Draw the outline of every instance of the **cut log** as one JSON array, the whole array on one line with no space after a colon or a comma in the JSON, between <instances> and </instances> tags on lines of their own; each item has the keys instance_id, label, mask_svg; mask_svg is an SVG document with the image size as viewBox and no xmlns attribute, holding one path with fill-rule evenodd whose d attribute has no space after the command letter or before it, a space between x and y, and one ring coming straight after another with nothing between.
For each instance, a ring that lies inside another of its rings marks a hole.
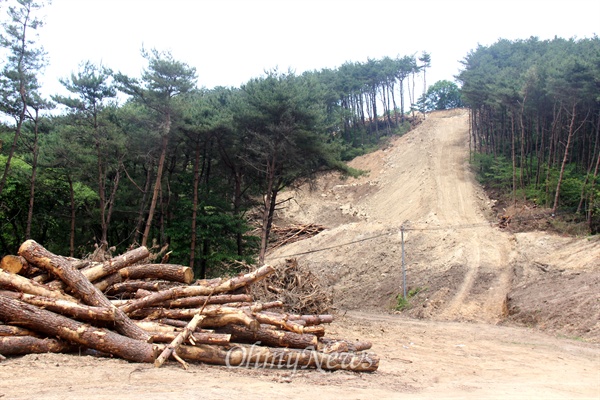
<instances>
[{"instance_id":1,"label":"cut log","mask_svg":"<svg viewBox=\"0 0 600 400\"><path fill-rule=\"evenodd\" d=\"M5 296L0 295L0 319L11 324L41 332L51 337L58 337L70 343L75 343L103 352L115 355L129 361L150 363L154 361L156 354L153 345L142 341L123 336L109 330L92 327L63 316Z\"/></svg>"},{"instance_id":2,"label":"cut log","mask_svg":"<svg viewBox=\"0 0 600 400\"><path fill-rule=\"evenodd\" d=\"M170 264L144 264L124 268L118 271L123 279L154 279L178 282L189 284L193 281L193 272L191 268L185 266Z\"/></svg>"},{"instance_id":3,"label":"cut log","mask_svg":"<svg viewBox=\"0 0 600 400\"><path fill-rule=\"evenodd\" d=\"M135 249L129 251L112 259L94 266L83 271L84 275L92 282L104 277L142 260L148 257L150 253L144 245Z\"/></svg>"},{"instance_id":4,"label":"cut log","mask_svg":"<svg viewBox=\"0 0 600 400\"><path fill-rule=\"evenodd\" d=\"M194 341L194 345L197 344L226 345L229 345L231 340L231 335L222 333L197 332L190 334L190 342ZM153 340L153 343L169 343L173 341L177 336L179 332L163 333L153 332L149 332Z\"/></svg>"},{"instance_id":5,"label":"cut log","mask_svg":"<svg viewBox=\"0 0 600 400\"><path fill-rule=\"evenodd\" d=\"M306 326L314 325L318 325L326 323L328 324L333 322L334 318L333 315L325 314L327 315L301 315L287 314L289 320L298 321L300 320L304 322Z\"/></svg>"},{"instance_id":6,"label":"cut log","mask_svg":"<svg viewBox=\"0 0 600 400\"><path fill-rule=\"evenodd\" d=\"M154 293L153 292L143 289L138 289L135 293L134 297L132 298L142 298L150 295Z\"/></svg>"},{"instance_id":7,"label":"cut log","mask_svg":"<svg viewBox=\"0 0 600 400\"><path fill-rule=\"evenodd\" d=\"M272 301L270 302L261 303L251 302L244 302L224 303L223 306L229 307L242 308L246 308L254 312L258 312L263 310L275 308L279 308L283 307L283 301Z\"/></svg>"},{"instance_id":8,"label":"cut log","mask_svg":"<svg viewBox=\"0 0 600 400\"><path fill-rule=\"evenodd\" d=\"M230 367L242 367L286 369L301 368L314 368L322 370L347 370L359 372L372 372L377 370L379 363L379 357L370 353L338 353L326 354L313 350L303 350L284 348L273 348L258 346L243 346L225 347L202 345L196 346L181 346L178 353L183 359L190 361L198 361L210 364L223 365Z\"/></svg>"},{"instance_id":9,"label":"cut log","mask_svg":"<svg viewBox=\"0 0 600 400\"><path fill-rule=\"evenodd\" d=\"M325 353L344 352L358 352L367 350L372 347L372 343L367 341L351 341L343 339L319 338L319 350Z\"/></svg>"},{"instance_id":10,"label":"cut log","mask_svg":"<svg viewBox=\"0 0 600 400\"><path fill-rule=\"evenodd\" d=\"M191 333L193 333L205 317L205 316L198 313L192 319L184 329L178 335L161 353L156 359L154 363L154 367L160 368L168 358L170 358L172 354L176 353L177 349L188 339ZM184 367L186 366L184 363Z\"/></svg>"},{"instance_id":11,"label":"cut log","mask_svg":"<svg viewBox=\"0 0 600 400\"><path fill-rule=\"evenodd\" d=\"M0 262L0 269L1 269L7 272L15 274L19 274L22 270L27 268L27 261L23 257L12 255L5 255Z\"/></svg>"},{"instance_id":12,"label":"cut log","mask_svg":"<svg viewBox=\"0 0 600 400\"><path fill-rule=\"evenodd\" d=\"M277 315L272 313L268 314L260 313L255 313L254 316L259 323L264 324L268 324L273 325L285 330L299 334L312 334L316 335L320 337L324 335L324 328L321 326L305 326L296 322L287 320L286 315Z\"/></svg>"},{"instance_id":13,"label":"cut log","mask_svg":"<svg viewBox=\"0 0 600 400\"><path fill-rule=\"evenodd\" d=\"M72 291L88 305L101 307L112 308L115 314L115 323L117 330L124 335L134 339L146 341L150 339L149 335L144 331L138 327L128 318L126 314L116 307L83 275L81 271L73 267L70 262L61 257L54 255L33 240L28 240L21 245L19 251L19 255L23 256L27 261L54 274L67 284Z\"/></svg>"},{"instance_id":14,"label":"cut log","mask_svg":"<svg viewBox=\"0 0 600 400\"><path fill-rule=\"evenodd\" d=\"M232 278L217 285L212 287L208 286L186 286L171 288L131 302L120 309L129 314L133 311L150 306L165 301L183 297L200 296L205 296L230 292L253 282L259 281L275 271L272 266L266 265L250 273Z\"/></svg>"},{"instance_id":15,"label":"cut log","mask_svg":"<svg viewBox=\"0 0 600 400\"><path fill-rule=\"evenodd\" d=\"M127 291L135 291L141 289L157 291L157 288L142 284L141 286L130 286L127 281L142 279L146 280L150 279L168 282L177 282L186 284L190 284L193 280L193 272L191 268L183 266L170 264L146 264L133 266L123 268L116 272L95 283L95 286L102 291L106 291L110 287L122 283L126 283L117 289L113 288L109 289L110 295L115 295ZM166 287L173 287L171 285Z\"/></svg>"},{"instance_id":16,"label":"cut log","mask_svg":"<svg viewBox=\"0 0 600 400\"><path fill-rule=\"evenodd\" d=\"M274 347L285 347L303 349L308 348L312 348L316 349L318 345L318 339L315 335L307 334L299 334L291 332L277 330L262 326L257 330L254 331L240 325L228 325L221 328L217 329L217 333L226 333L231 335L231 341L238 343L247 343L251 344L259 342L263 345Z\"/></svg>"},{"instance_id":17,"label":"cut log","mask_svg":"<svg viewBox=\"0 0 600 400\"><path fill-rule=\"evenodd\" d=\"M72 267L80 270L87 279L92 282L109 275L113 274L122 269L139 261L143 260L148 257L149 253L148 249L143 246L127 252L121 255L111 259L103 263L92 263L87 260L81 260L75 263L71 262ZM64 287L64 282L57 281L50 284L52 288L60 288ZM63 260L67 260L66 258L53 255Z\"/></svg>"},{"instance_id":18,"label":"cut log","mask_svg":"<svg viewBox=\"0 0 600 400\"><path fill-rule=\"evenodd\" d=\"M222 294L222 295L206 296L198 296L186 297L168 301L161 303L155 305L168 308L193 308L201 305L205 303L208 304L223 304L237 302L252 302L252 296L247 294Z\"/></svg>"},{"instance_id":19,"label":"cut log","mask_svg":"<svg viewBox=\"0 0 600 400\"><path fill-rule=\"evenodd\" d=\"M252 330L260 328L260 324L253 318L242 312L235 314L228 314L216 316L207 316L201 323L201 327L204 328L211 329L225 326L230 324L239 325L243 325Z\"/></svg>"},{"instance_id":20,"label":"cut log","mask_svg":"<svg viewBox=\"0 0 600 400\"><path fill-rule=\"evenodd\" d=\"M237 321L242 321L242 323L252 329L258 329L259 325L257 321L252 316L249 310L240 308L224 307L220 305L209 305L202 309L167 309L160 307L148 308L137 310L130 315L134 318L138 318L152 320L156 320L161 318L182 319L190 320L197 314L203 315L209 317L219 317L227 315L237 315ZM203 321L201 326L205 326Z\"/></svg>"},{"instance_id":21,"label":"cut log","mask_svg":"<svg viewBox=\"0 0 600 400\"><path fill-rule=\"evenodd\" d=\"M112 282L108 279L97 282L95 285L99 290L103 291L109 296L117 296L121 297L125 294L130 294L124 297L134 297L136 292L139 290L145 290L149 291L153 294L159 291L171 289L171 288L182 287L183 284L177 282L165 281L152 281L134 280L123 282ZM111 275L112 278L117 275Z\"/></svg>"},{"instance_id":22,"label":"cut log","mask_svg":"<svg viewBox=\"0 0 600 400\"><path fill-rule=\"evenodd\" d=\"M39 335L34 331L16 326L0 324L0 336L33 336L35 337Z\"/></svg>"},{"instance_id":23,"label":"cut log","mask_svg":"<svg viewBox=\"0 0 600 400\"><path fill-rule=\"evenodd\" d=\"M51 290L46 286L19 275L9 273L3 270L0 270L0 288L9 289L30 294L54 298L58 298L71 301L77 301L76 299L70 296L56 290Z\"/></svg>"},{"instance_id":24,"label":"cut log","mask_svg":"<svg viewBox=\"0 0 600 400\"><path fill-rule=\"evenodd\" d=\"M0 338L0 353L9 356L46 353L59 353L72 352L77 350L79 346L60 340L49 338L40 338L29 336L4 336Z\"/></svg>"},{"instance_id":25,"label":"cut log","mask_svg":"<svg viewBox=\"0 0 600 400\"><path fill-rule=\"evenodd\" d=\"M89 306L65 300L14 292L2 293L9 297L17 299L25 302L78 320L89 321L114 321L115 317L115 307L110 308Z\"/></svg>"}]
</instances>

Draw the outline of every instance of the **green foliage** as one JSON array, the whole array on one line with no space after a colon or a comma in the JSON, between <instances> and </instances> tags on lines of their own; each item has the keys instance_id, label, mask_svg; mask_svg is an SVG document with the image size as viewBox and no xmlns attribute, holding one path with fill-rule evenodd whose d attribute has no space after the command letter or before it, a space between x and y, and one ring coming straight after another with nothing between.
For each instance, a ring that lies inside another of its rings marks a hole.
<instances>
[{"instance_id":1,"label":"green foliage","mask_svg":"<svg viewBox=\"0 0 600 400\"><path fill-rule=\"evenodd\" d=\"M477 153L473 156L472 165L476 172L479 180L482 184L492 188L505 190L511 188L513 175L512 166L511 162L502 156L494 157L493 155Z\"/></svg>"},{"instance_id":2,"label":"green foliage","mask_svg":"<svg viewBox=\"0 0 600 400\"><path fill-rule=\"evenodd\" d=\"M396 296L396 304L394 308L397 311L402 311L406 309L410 306L410 299L414 297L421 292L427 290L427 288L417 287L409 290L406 297L401 293Z\"/></svg>"},{"instance_id":3,"label":"green foliage","mask_svg":"<svg viewBox=\"0 0 600 400\"><path fill-rule=\"evenodd\" d=\"M591 186L592 175L585 171L595 171L600 145L597 132L600 121L600 106L597 84L600 80L600 38L596 36L586 39L556 39L543 41L534 37L524 40L500 40L489 47L481 46L470 52L463 62L464 68L457 77L462 84L463 101L471 108L471 141L475 146L474 151L487 156L476 160L482 180L503 189L512 188L512 178L508 179L509 172L515 176L515 192L553 209L554 213L577 212L586 218L591 232L595 232L600 218L595 207L595 194Z\"/></svg>"},{"instance_id":4,"label":"green foliage","mask_svg":"<svg viewBox=\"0 0 600 400\"><path fill-rule=\"evenodd\" d=\"M430 86L425 94L420 98L418 103L420 111L425 112L436 110L444 110L462 107L463 105L460 89L458 87L455 83L445 80L441 80Z\"/></svg>"}]
</instances>

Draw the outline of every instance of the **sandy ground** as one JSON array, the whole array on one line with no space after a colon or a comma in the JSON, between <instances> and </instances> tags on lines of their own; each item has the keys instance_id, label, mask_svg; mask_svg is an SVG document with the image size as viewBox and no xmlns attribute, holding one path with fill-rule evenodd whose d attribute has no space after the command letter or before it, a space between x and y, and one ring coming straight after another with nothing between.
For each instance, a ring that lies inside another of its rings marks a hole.
<instances>
[{"instance_id":1,"label":"sandy ground","mask_svg":"<svg viewBox=\"0 0 600 400\"><path fill-rule=\"evenodd\" d=\"M400 316L353 312L339 318L329 329L329 335L372 340L374 344L373 350L381 356L379 371L371 374L345 372L293 371L251 369L230 369L214 366L194 365L186 372L177 364L171 362L159 370L147 365L132 364L121 360L51 354L31 355L6 361L0 364L0 398L5 399L173 399L289 398L312 399L316 395L323 399L394 399L415 398L490 399L499 398L522 399L592 399L600 397L599 350L596 345L556 338L527 329L475 323L420 321Z\"/></svg>"},{"instance_id":2,"label":"sandy ground","mask_svg":"<svg viewBox=\"0 0 600 400\"><path fill-rule=\"evenodd\" d=\"M333 173L319 178L314 191L304 187L285 193L292 201L279 214L279 222L318 223L329 228L313 238L285 246L268 255L274 265L292 255L326 279L333 289L338 318L327 330L327 336L371 340L374 352L381 356L379 371L371 373L236 369L195 364L186 372L173 362L160 369L117 360L65 355L29 355L0 362L0 399L117 399L212 399L281 397L337 399L406 398L531 398L555 399L600 398L600 243L598 238L561 237L543 232L511 233L494 225L493 204L475 180L468 166L468 115L462 109L431 114L416 130L392 141L384 150L353 160L352 165L370 173L357 179L344 179ZM411 298L409 307L401 313L392 311L397 294L402 292L400 229L404 226L408 289L418 293Z\"/></svg>"}]
</instances>

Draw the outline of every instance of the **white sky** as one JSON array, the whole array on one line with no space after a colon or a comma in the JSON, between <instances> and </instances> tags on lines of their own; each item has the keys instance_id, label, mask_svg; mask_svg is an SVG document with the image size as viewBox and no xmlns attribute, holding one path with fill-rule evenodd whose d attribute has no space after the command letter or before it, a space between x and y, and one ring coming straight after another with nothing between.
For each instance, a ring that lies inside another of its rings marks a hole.
<instances>
[{"instance_id":1,"label":"white sky","mask_svg":"<svg viewBox=\"0 0 600 400\"><path fill-rule=\"evenodd\" d=\"M146 64L140 53L142 46L171 51L175 58L197 68L199 87L239 86L252 78L261 76L264 70L277 67L281 70L293 69L298 73L308 70L337 67L347 61L366 61L367 57L375 58L403 56L424 51L431 53L432 65L427 77L428 85L442 79L452 80L460 67L459 61L478 44L489 45L501 38L522 39L537 36L541 39L550 39L554 36L588 38L600 33L600 0L503 0L455 1L391 0L140 0L54 0L45 10L46 25L42 28L40 40L48 54L50 65L45 69L44 90L46 95L59 92L62 88L57 78L68 76L85 59L137 77Z\"/></svg>"}]
</instances>

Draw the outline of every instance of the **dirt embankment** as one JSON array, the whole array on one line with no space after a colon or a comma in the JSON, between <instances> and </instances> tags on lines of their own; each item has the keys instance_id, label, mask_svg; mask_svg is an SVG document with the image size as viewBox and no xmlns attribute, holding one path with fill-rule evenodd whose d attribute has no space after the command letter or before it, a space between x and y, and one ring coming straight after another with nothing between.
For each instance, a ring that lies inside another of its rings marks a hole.
<instances>
[{"instance_id":1,"label":"dirt embankment","mask_svg":"<svg viewBox=\"0 0 600 400\"><path fill-rule=\"evenodd\" d=\"M468 113L464 109L432 113L416 130L392 141L385 149L356 159L350 164L356 168L369 171L368 175L355 179L329 174L319 179L313 192L307 186L286 193L294 200L278 214L282 221L317 222L330 228L315 237L278 249L269 256L274 263L288 255L326 249L298 256L299 260L328 278L336 293L335 300L338 308L387 312L393 309L396 295L402 292L402 268L400 230L404 226L407 288L414 295L404 313L412 317L443 320L519 324L600 343L600 237L568 238L544 232L511 233L498 227L492 209L494 204L476 181L469 166Z\"/></svg>"}]
</instances>

